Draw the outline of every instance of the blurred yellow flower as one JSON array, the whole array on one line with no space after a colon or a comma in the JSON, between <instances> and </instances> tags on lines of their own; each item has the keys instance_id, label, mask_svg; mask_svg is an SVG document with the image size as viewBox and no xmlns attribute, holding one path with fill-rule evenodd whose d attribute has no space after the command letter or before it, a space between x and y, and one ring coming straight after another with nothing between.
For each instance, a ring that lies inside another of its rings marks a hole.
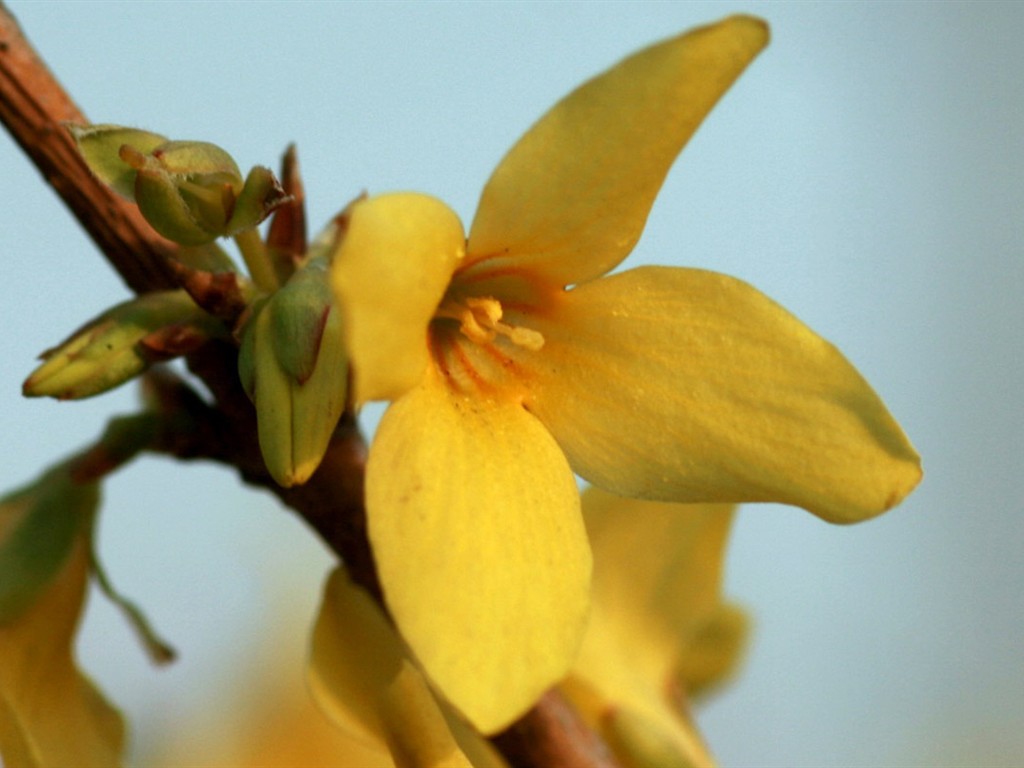
<instances>
[{"instance_id":1,"label":"blurred yellow flower","mask_svg":"<svg viewBox=\"0 0 1024 768\"><path fill-rule=\"evenodd\" d=\"M411 661L403 642L373 599L351 581L341 565L328 578L313 636L308 678L311 690L322 711L343 731L370 745L386 746L396 764L405 768L504 768L505 763L492 747L434 696L422 674Z\"/></svg>"},{"instance_id":2,"label":"blurred yellow flower","mask_svg":"<svg viewBox=\"0 0 1024 768\"><path fill-rule=\"evenodd\" d=\"M272 631L244 642L245 653L232 656L231 683L222 696L204 700L181 721L161 723L153 741L145 746L138 763L145 768L350 768L391 768L395 765L383 741L357 738L351 731L339 729L316 703L303 682L302 670L305 659L305 618L294 615L293 604L285 603L276 606Z\"/></svg>"},{"instance_id":3,"label":"blurred yellow flower","mask_svg":"<svg viewBox=\"0 0 1024 768\"><path fill-rule=\"evenodd\" d=\"M625 765L641 768L713 765L712 759L689 715L689 698L725 678L738 661L746 634L746 618L738 607L723 603L720 592L726 541L735 509L730 505L685 505L624 499L590 487L583 495L583 512L594 557L594 577L591 614L580 652L563 688L588 722L604 736Z\"/></svg>"},{"instance_id":4,"label":"blurred yellow flower","mask_svg":"<svg viewBox=\"0 0 1024 768\"><path fill-rule=\"evenodd\" d=\"M111 768L120 765L125 731L121 717L76 665L73 650L74 638L86 599L90 562L89 538L99 493L94 482L80 485L71 480L66 465L48 472L35 484L0 500L0 580L5 588L13 582L28 588L31 598L0 619L0 763L9 768ZM69 537L61 543L60 529L65 529ZM33 541L26 541L21 532L31 532ZM25 576L43 576L40 582Z\"/></svg>"},{"instance_id":5,"label":"blurred yellow flower","mask_svg":"<svg viewBox=\"0 0 1024 768\"><path fill-rule=\"evenodd\" d=\"M356 400L391 399L371 448L366 479L368 530L388 607L415 656L450 701L486 734L503 728L565 674L577 652L587 613L591 564L573 473L620 495L680 502L776 501L802 506L828 520L853 523L898 504L920 479L919 458L877 396L838 351L765 296L736 279L700 270L646 267L607 276L632 250L672 161L718 99L769 40L766 25L758 19L736 16L642 50L568 95L519 140L488 180L467 240L458 217L439 200L420 194L391 194L358 201L350 208L332 270L333 288L343 310Z\"/></svg>"},{"instance_id":6,"label":"blurred yellow flower","mask_svg":"<svg viewBox=\"0 0 1024 768\"><path fill-rule=\"evenodd\" d=\"M301 684L301 676L287 677L280 670L273 670L266 680L249 680L229 709L208 712L202 721L163 732L162 741L139 763L146 768L320 768L392 768L395 764L382 744L367 744L336 728L312 700Z\"/></svg>"}]
</instances>

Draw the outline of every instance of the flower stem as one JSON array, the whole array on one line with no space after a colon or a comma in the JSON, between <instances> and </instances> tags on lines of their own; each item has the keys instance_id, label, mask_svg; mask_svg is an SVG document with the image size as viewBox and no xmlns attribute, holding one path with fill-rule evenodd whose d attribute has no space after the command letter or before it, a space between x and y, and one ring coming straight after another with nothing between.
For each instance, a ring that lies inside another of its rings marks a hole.
<instances>
[{"instance_id":1,"label":"flower stem","mask_svg":"<svg viewBox=\"0 0 1024 768\"><path fill-rule=\"evenodd\" d=\"M269 293L275 291L280 287L275 270L264 242L260 236L258 230L254 228L235 235L234 239L239 248L253 281L258 288Z\"/></svg>"}]
</instances>

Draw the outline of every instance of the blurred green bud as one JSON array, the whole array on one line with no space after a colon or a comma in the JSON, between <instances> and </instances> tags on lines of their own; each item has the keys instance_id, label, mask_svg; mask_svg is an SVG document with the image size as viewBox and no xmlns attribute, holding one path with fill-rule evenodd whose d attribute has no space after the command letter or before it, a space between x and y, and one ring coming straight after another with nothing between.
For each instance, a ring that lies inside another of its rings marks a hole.
<instances>
[{"instance_id":1,"label":"blurred green bud","mask_svg":"<svg viewBox=\"0 0 1024 768\"><path fill-rule=\"evenodd\" d=\"M78 535L89 528L99 503L99 488L96 482L77 483L72 477L67 463L46 472L33 482L0 498L0 624L14 620L31 605L62 567Z\"/></svg>"},{"instance_id":2,"label":"blurred green bud","mask_svg":"<svg viewBox=\"0 0 1024 768\"><path fill-rule=\"evenodd\" d=\"M255 227L288 197L271 171L262 167L254 167L244 179L234 159L220 147L206 142L188 141L169 141L156 134L110 125L69 127L82 155L94 174L124 196L134 199L144 217L157 232L168 239L185 246L201 246L221 236L230 236Z\"/></svg>"},{"instance_id":3,"label":"blurred green bud","mask_svg":"<svg viewBox=\"0 0 1024 768\"><path fill-rule=\"evenodd\" d=\"M326 261L313 258L278 291L255 305L243 330L239 361L239 375L244 388L256 407L260 447L268 470L279 485L286 487L304 483L319 466L346 403L347 387L347 358L343 342L340 312L334 307L327 279Z\"/></svg>"},{"instance_id":4,"label":"blurred green bud","mask_svg":"<svg viewBox=\"0 0 1024 768\"><path fill-rule=\"evenodd\" d=\"M138 375L151 364L192 350L218 331L217 322L197 306L184 290L149 293L112 307L74 333L59 346L42 354L43 362L22 385L25 396L49 396L61 399L79 399L102 393Z\"/></svg>"}]
</instances>

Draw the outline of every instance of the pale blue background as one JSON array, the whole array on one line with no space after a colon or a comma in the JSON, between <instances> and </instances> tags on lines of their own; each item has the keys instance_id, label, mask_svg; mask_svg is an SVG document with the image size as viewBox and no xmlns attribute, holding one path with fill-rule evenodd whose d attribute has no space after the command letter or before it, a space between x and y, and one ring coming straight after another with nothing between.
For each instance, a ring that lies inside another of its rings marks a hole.
<instances>
[{"instance_id":1,"label":"pale blue background","mask_svg":"<svg viewBox=\"0 0 1024 768\"><path fill-rule=\"evenodd\" d=\"M774 41L707 121L671 174L631 263L661 262L722 270L751 281L841 347L880 392L925 457L926 481L904 507L859 528L833 528L798 510L749 507L740 516L729 562L728 593L752 607L757 631L742 678L703 709L705 733L725 766L939 766L1024 764L1024 530L1022 302L1024 291L1024 58L1024 4L747 3L772 23ZM215 140L243 164L275 163L286 142L299 142L312 223L323 222L356 194L402 188L435 193L470 221L481 185L514 139L563 93L640 46L741 9L736 3L526 4L155 3L11 2L28 33L93 120L140 125L174 137ZM267 495L246 491L222 468L145 459L108 483L101 549L115 583L142 603L183 654L171 670L152 670L103 599L93 600L80 649L85 664L132 717L139 755L162 728L216 704L257 643L276 643L282 664L300 665L304 636L329 559L317 542ZM130 388L80 405L21 400L19 390L35 356L88 316L128 294L7 138L0 139L0 253L3 259L0 414L5 456L0 485L22 483L41 465L92 440L108 415L132 408Z\"/></svg>"}]
</instances>

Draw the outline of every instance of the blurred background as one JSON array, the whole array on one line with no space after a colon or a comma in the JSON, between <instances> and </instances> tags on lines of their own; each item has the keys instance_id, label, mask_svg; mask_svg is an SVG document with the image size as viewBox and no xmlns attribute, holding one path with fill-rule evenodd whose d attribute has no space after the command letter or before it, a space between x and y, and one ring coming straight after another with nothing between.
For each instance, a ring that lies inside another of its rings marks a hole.
<instances>
[{"instance_id":1,"label":"blurred background","mask_svg":"<svg viewBox=\"0 0 1024 768\"><path fill-rule=\"evenodd\" d=\"M771 22L774 40L707 120L672 171L629 265L653 262L715 269L751 281L840 347L876 388L923 455L926 480L902 507L860 527L834 528L797 509L746 506L738 520L729 558L727 592L750 607L757 623L741 676L702 708L699 720L723 766L1024 766L1024 406L1024 257L1024 59L1024 3L626 3L460 4L12 2L8 7L91 119L145 127L175 138L210 140L227 148L242 166L276 165L287 142L298 142L313 230L362 191L417 190L438 195L470 222L481 186L512 141L563 94L639 47L737 11L752 10ZM220 467L146 458L106 483L100 547L110 575L182 653L170 669L152 669L118 614L94 594L80 642L81 663L131 718L135 759L147 755L164 730L200 716L240 679L252 678L257 657L300 674L307 632L331 558L300 520ZM0 246L6 290L0 306L0 430L5 442L0 486L25 483L44 465L96 438L108 417L135 408L132 386L80 404L22 400L19 389L37 354L128 292L7 136L0 139Z\"/></svg>"}]
</instances>

